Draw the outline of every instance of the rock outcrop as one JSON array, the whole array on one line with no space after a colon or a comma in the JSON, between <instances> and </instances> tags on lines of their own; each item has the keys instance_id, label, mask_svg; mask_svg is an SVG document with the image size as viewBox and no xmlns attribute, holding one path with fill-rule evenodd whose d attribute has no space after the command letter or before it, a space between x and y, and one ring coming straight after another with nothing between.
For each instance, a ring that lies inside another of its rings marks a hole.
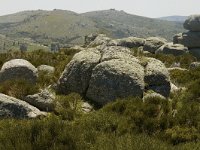
<instances>
[{"instance_id":1,"label":"rock outcrop","mask_svg":"<svg viewBox=\"0 0 200 150\"><path fill-rule=\"evenodd\" d=\"M142 66L134 62L116 59L106 61L99 64L94 68L87 92L86 96L97 103L103 105L118 98L123 98L129 96L133 96L142 97L144 88L144 71Z\"/></svg>"},{"instance_id":2,"label":"rock outcrop","mask_svg":"<svg viewBox=\"0 0 200 150\"><path fill-rule=\"evenodd\" d=\"M112 40L110 38L103 34L98 34L100 35L94 36L94 40L92 40L93 38L92 36L90 43L88 42L89 43L87 47L95 47L101 45L106 45Z\"/></svg>"},{"instance_id":3,"label":"rock outcrop","mask_svg":"<svg viewBox=\"0 0 200 150\"><path fill-rule=\"evenodd\" d=\"M34 118L45 115L45 113L40 111L40 110L35 107L32 106L26 102L23 101L3 94L0 94L0 118L21 118L19 119L28 118Z\"/></svg>"},{"instance_id":4,"label":"rock outcrop","mask_svg":"<svg viewBox=\"0 0 200 150\"><path fill-rule=\"evenodd\" d=\"M160 53L165 54L171 54L175 56L183 55L184 54L188 52L188 48L180 44L166 43L168 44L166 44L162 46L155 52L156 54Z\"/></svg>"},{"instance_id":5,"label":"rock outcrop","mask_svg":"<svg viewBox=\"0 0 200 150\"><path fill-rule=\"evenodd\" d=\"M29 95L24 98L24 102L25 101L31 105L37 108L42 111L48 111L46 112L53 111L55 106L54 105L55 96L48 91L46 90L44 90L40 93L38 93L33 95Z\"/></svg>"},{"instance_id":6,"label":"rock outcrop","mask_svg":"<svg viewBox=\"0 0 200 150\"><path fill-rule=\"evenodd\" d=\"M3 64L3 65L0 72L0 82L3 82L8 80L19 79L23 79L32 83L35 84L37 79L37 68L34 67L31 63L26 60L20 59L13 59Z\"/></svg>"},{"instance_id":7,"label":"rock outcrop","mask_svg":"<svg viewBox=\"0 0 200 150\"><path fill-rule=\"evenodd\" d=\"M186 19L183 25L185 29L192 31L196 31L194 32L199 31L200 31L200 15L192 15L187 19Z\"/></svg>"},{"instance_id":8,"label":"rock outcrop","mask_svg":"<svg viewBox=\"0 0 200 150\"><path fill-rule=\"evenodd\" d=\"M72 92L74 92L82 94L86 93L92 73L93 68L99 63L101 57L101 53L97 50L96 49L90 50L92 49L88 50L85 50L78 53L74 55L73 59L69 62L61 76L58 82L58 92L66 94L68 94Z\"/></svg>"},{"instance_id":9,"label":"rock outcrop","mask_svg":"<svg viewBox=\"0 0 200 150\"><path fill-rule=\"evenodd\" d=\"M200 59L200 15L191 15L184 23L183 25L185 29L189 30L188 32L180 33L174 36L173 41L176 44L181 44L187 47L188 47L189 51L191 54L199 59Z\"/></svg>"},{"instance_id":10,"label":"rock outcrop","mask_svg":"<svg viewBox=\"0 0 200 150\"><path fill-rule=\"evenodd\" d=\"M119 46L131 48L139 47L144 45L145 41L145 39L136 37L127 37L129 38L124 38L120 39L112 40L106 45L111 46Z\"/></svg>"},{"instance_id":11,"label":"rock outcrop","mask_svg":"<svg viewBox=\"0 0 200 150\"><path fill-rule=\"evenodd\" d=\"M144 80L147 85L147 87L145 87L149 90L152 90L166 97L168 97L170 92L171 87L170 86L170 80L169 73L167 69L164 64L160 61L156 59L152 58L148 58L148 62L145 69L145 75Z\"/></svg>"},{"instance_id":12,"label":"rock outcrop","mask_svg":"<svg viewBox=\"0 0 200 150\"><path fill-rule=\"evenodd\" d=\"M147 88L167 97L170 91L170 86L168 70L163 63L155 59L145 58L146 61L144 62L130 54L132 52L127 48L119 46L102 46L82 51L76 54L71 61L66 67L63 73L58 82L57 87L58 91L63 94L67 94L72 92L76 92L80 94L94 102L103 105L118 98L123 98L131 96L143 97L143 93ZM145 85L149 85L146 88Z\"/></svg>"},{"instance_id":13,"label":"rock outcrop","mask_svg":"<svg viewBox=\"0 0 200 150\"><path fill-rule=\"evenodd\" d=\"M143 49L145 51L147 51L154 54L156 51L157 50L163 45L166 44L167 40L162 38L156 37L150 37L146 39Z\"/></svg>"}]
</instances>

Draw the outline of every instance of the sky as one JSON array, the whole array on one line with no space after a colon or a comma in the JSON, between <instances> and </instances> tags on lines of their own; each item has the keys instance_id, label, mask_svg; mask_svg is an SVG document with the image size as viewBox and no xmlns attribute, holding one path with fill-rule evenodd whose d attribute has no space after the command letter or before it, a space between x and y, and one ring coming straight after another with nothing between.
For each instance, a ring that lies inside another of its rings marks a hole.
<instances>
[{"instance_id":1,"label":"sky","mask_svg":"<svg viewBox=\"0 0 200 150\"><path fill-rule=\"evenodd\" d=\"M109 9L113 8L117 10L123 10L128 13L143 16L154 18L159 17L175 15L187 16L193 14L200 14L200 0L0 0L0 15L10 14L13 13L26 10L36 10L40 9L47 10L59 9L75 11L75 12L80 13L97 10L102 10Z\"/></svg>"}]
</instances>

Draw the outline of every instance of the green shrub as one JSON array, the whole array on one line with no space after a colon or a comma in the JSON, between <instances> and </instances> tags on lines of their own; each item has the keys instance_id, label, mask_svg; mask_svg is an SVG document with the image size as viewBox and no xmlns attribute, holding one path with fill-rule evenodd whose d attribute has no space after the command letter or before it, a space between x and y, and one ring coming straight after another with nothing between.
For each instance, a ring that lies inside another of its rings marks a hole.
<instances>
[{"instance_id":1,"label":"green shrub","mask_svg":"<svg viewBox=\"0 0 200 150\"><path fill-rule=\"evenodd\" d=\"M167 138L174 144L178 144L183 142L194 141L198 140L200 138L199 133L200 132L196 131L198 130L193 127L187 128L189 127L182 127L176 126L170 129L167 129L165 133Z\"/></svg>"},{"instance_id":2,"label":"green shrub","mask_svg":"<svg viewBox=\"0 0 200 150\"><path fill-rule=\"evenodd\" d=\"M10 80L4 81L4 82L0 84L0 92L10 96L15 97L19 99L23 99L24 97L25 96L34 94L38 92L39 92L39 87L36 85L34 85L27 81L23 79L13 79L15 80Z\"/></svg>"},{"instance_id":3,"label":"green shrub","mask_svg":"<svg viewBox=\"0 0 200 150\"><path fill-rule=\"evenodd\" d=\"M60 116L63 120L70 120L70 121L75 119L77 117L81 115L81 109L82 99L79 94L74 93L72 93L66 96L62 95L57 95L56 98L55 102L56 104L55 113Z\"/></svg>"}]
</instances>

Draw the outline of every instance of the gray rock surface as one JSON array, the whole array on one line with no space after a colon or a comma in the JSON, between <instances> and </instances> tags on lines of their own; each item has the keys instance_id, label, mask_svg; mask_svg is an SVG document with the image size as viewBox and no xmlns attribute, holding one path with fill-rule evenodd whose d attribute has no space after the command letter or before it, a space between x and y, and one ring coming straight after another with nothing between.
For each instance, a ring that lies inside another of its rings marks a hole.
<instances>
[{"instance_id":1,"label":"gray rock surface","mask_svg":"<svg viewBox=\"0 0 200 150\"><path fill-rule=\"evenodd\" d=\"M55 68L51 66L47 65L41 65L37 67L38 71L40 72L44 72L48 74L54 74L55 70Z\"/></svg>"},{"instance_id":2,"label":"gray rock surface","mask_svg":"<svg viewBox=\"0 0 200 150\"><path fill-rule=\"evenodd\" d=\"M85 37L85 45L89 45L91 42L95 40L95 38L99 35L97 34L91 34L86 36Z\"/></svg>"},{"instance_id":3,"label":"gray rock surface","mask_svg":"<svg viewBox=\"0 0 200 150\"><path fill-rule=\"evenodd\" d=\"M110 47L105 47L105 48L101 50L102 57L101 58L101 62L110 60L115 59L128 60L133 61L139 63L139 60L135 57L131 55L131 53L130 49L124 47L118 46L108 46Z\"/></svg>"},{"instance_id":4,"label":"gray rock surface","mask_svg":"<svg viewBox=\"0 0 200 150\"><path fill-rule=\"evenodd\" d=\"M126 60L113 59L113 60L106 61L101 63L94 68L90 82L88 90L86 96L97 103L103 105L118 98L122 98L130 96L135 96L142 97L144 88L144 70L142 66L137 63L128 61Z\"/></svg>"},{"instance_id":5,"label":"gray rock surface","mask_svg":"<svg viewBox=\"0 0 200 150\"><path fill-rule=\"evenodd\" d=\"M167 68L169 72L170 71L178 70L181 71L189 71L187 69L179 67L169 67L171 68Z\"/></svg>"},{"instance_id":6,"label":"gray rock surface","mask_svg":"<svg viewBox=\"0 0 200 150\"><path fill-rule=\"evenodd\" d=\"M152 58L147 58L148 60L148 62L145 69L145 75L144 80L147 85L147 89L150 90L152 90L166 97L168 97L170 92L170 80L169 73L167 69L164 64L160 61L156 59Z\"/></svg>"},{"instance_id":7,"label":"gray rock surface","mask_svg":"<svg viewBox=\"0 0 200 150\"><path fill-rule=\"evenodd\" d=\"M28 81L34 84L36 83L37 77L37 68L36 68L29 62L25 60L21 59L13 59L3 64L3 65L0 72L0 82L3 82L7 80L18 79L23 79Z\"/></svg>"},{"instance_id":8,"label":"gray rock surface","mask_svg":"<svg viewBox=\"0 0 200 150\"><path fill-rule=\"evenodd\" d=\"M58 83L57 87L59 92L63 94L68 94L72 92L75 92L80 94L84 94L86 91L89 85L89 83L91 76L93 68L99 63L101 56L100 52L94 49L95 50L85 50L78 53L74 55L73 59L68 64L66 67L59 80Z\"/></svg>"},{"instance_id":9,"label":"gray rock surface","mask_svg":"<svg viewBox=\"0 0 200 150\"><path fill-rule=\"evenodd\" d=\"M159 37L150 37L146 39L143 49L145 51L152 52L150 53L155 53L155 51L163 45L166 44L167 40Z\"/></svg>"},{"instance_id":10,"label":"gray rock surface","mask_svg":"<svg viewBox=\"0 0 200 150\"><path fill-rule=\"evenodd\" d=\"M111 46L121 46L131 48L139 47L144 45L145 41L146 40L142 38L132 37L127 37L129 38L124 38L120 39L112 40L106 45Z\"/></svg>"},{"instance_id":11,"label":"gray rock surface","mask_svg":"<svg viewBox=\"0 0 200 150\"><path fill-rule=\"evenodd\" d=\"M130 96L134 96L143 97L143 93L145 89L145 84L147 84L149 89L161 94L167 97L170 92L170 85L168 71L164 64L158 60L151 58L144 58L144 60L141 58L137 58L133 56L129 48L118 46L98 46L95 48L90 48L87 50L82 51L76 54L71 61L66 67L63 73L58 82L58 91L63 94L68 94L72 92L75 92L80 94L94 102L103 105L114 100L118 98L124 98Z\"/></svg>"},{"instance_id":12,"label":"gray rock surface","mask_svg":"<svg viewBox=\"0 0 200 150\"><path fill-rule=\"evenodd\" d=\"M40 93L38 93L33 95L29 95L24 98L24 102L25 101L30 104L34 106L40 110L43 111L53 111L55 106L54 105L55 96L47 90L44 90Z\"/></svg>"},{"instance_id":13,"label":"gray rock surface","mask_svg":"<svg viewBox=\"0 0 200 150\"><path fill-rule=\"evenodd\" d=\"M177 56L182 55L188 52L188 48L180 44L166 43L168 44L166 44L162 46L157 50L156 51L155 53L158 54L158 53L167 54L171 54L175 56Z\"/></svg>"},{"instance_id":14,"label":"gray rock surface","mask_svg":"<svg viewBox=\"0 0 200 150\"><path fill-rule=\"evenodd\" d=\"M89 47L95 47L101 45L106 45L112 40L110 38L103 34L99 34L94 40L93 42L92 40L88 46Z\"/></svg>"},{"instance_id":15,"label":"gray rock surface","mask_svg":"<svg viewBox=\"0 0 200 150\"><path fill-rule=\"evenodd\" d=\"M93 110L93 106L86 102L84 102L81 107L82 107L82 111L86 113L88 113L92 111Z\"/></svg>"},{"instance_id":16,"label":"gray rock surface","mask_svg":"<svg viewBox=\"0 0 200 150\"><path fill-rule=\"evenodd\" d=\"M189 49L192 48L196 48L200 47L200 32L196 32L188 31L190 32L180 33L178 34L173 37L173 43L176 44L181 44L189 48Z\"/></svg>"},{"instance_id":17,"label":"gray rock surface","mask_svg":"<svg viewBox=\"0 0 200 150\"><path fill-rule=\"evenodd\" d=\"M196 14L198 15L192 15L188 17L185 21L183 25L185 29L192 31L200 31L200 14Z\"/></svg>"},{"instance_id":18,"label":"gray rock surface","mask_svg":"<svg viewBox=\"0 0 200 150\"><path fill-rule=\"evenodd\" d=\"M190 69L194 69L200 67L200 62L192 62L189 67Z\"/></svg>"},{"instance_id":19,"label":"gray rock surface","mask_svg":"<svg viewBox=\"0 0 200 150\"><path fill-rule=\"evenodd\" d=\"M46 115L46 113L42 112L38 109L36 107L32 106L26 102L23 101L0 93L0 118L31 118L35 118L41 116Z\"/></svg>"}]
</instances>

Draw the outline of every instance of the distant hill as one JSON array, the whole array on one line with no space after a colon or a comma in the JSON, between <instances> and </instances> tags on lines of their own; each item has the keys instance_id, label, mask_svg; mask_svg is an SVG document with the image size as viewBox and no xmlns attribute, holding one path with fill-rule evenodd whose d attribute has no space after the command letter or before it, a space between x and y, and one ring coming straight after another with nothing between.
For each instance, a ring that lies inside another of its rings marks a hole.
<instances>
[{"instance_id":1,"label":"distant hill","mask_svg":"<svg viewBox=\"0 0 200 150\"><path fill-rule=\"evenodd\" d=\"M181 22L172 22L154 19L133 15L127 13L123 11L112 10L114 9L109 10L90 12L82 14L78 14L74 12L63 10L58 10L56 9L52 11L37 10L39 11L25 11L13 14L0 17L0 34L4 35L13 39L18 38L22 39L25 38L29 38L35 42L45 45L49 45L53 42L58 42L63 45L68 44L83 44L84 40L84 36L93 33L104 33L114 38L119 38L131 36L144 37L155 36L159 36L172 40L173 35L177 33L183 32L183 28Z\"/></svg>"},{"instance_id":2,"label":"distant hill","mask_svg":"<svg viewBox=\"0 0 200 150\"><path fill-rule=\"evenodd\" d=\"M183 22L187 19L188 16L166 16L168 17L163 17L157 19L159 19L169 21Z\"/></svg>"}]
</instances>

